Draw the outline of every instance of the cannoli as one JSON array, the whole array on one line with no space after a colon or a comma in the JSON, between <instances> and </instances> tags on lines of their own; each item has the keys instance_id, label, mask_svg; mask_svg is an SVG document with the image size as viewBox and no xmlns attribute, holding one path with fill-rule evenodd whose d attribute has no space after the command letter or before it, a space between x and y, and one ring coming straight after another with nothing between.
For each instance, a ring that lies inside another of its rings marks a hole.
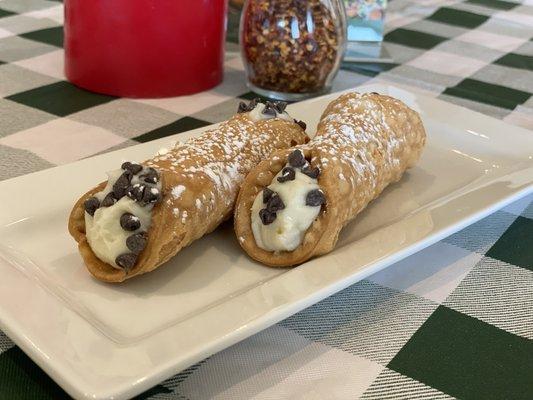
<instances>
[{"instance_id":1,"label":"cannoli","mask_svg":"<svg viewBox=\"0 0 533 400\"><path fill-rule=\"evenodd\" d=\"M261 103L255 100L248 105L241 103L237 114L214 129L210 130L142 163L124 162L119 169L108 173L109 178L82 196L74 206L69 219L69 231L78 243L79 250L90 273L102 281L118 282L153 270L171 258L183 248L213 230L231 215L238 191L247 173L257 164L275 150L285 148L304 143L308 140L303 122L292 119L285 111L285 103Z\"/></svg>"},{"instance_id":2,"label":"cannoli","mask_svg":"<svg viewBox=\"0 0 533 400\"><path fill-rule=\"evenodd\" d=\"M276 151L267 159L258 164L247 176L238 197L234 219L236 235L241 246L252 258L266 265L277 267L297 265L313 257L332 251L342 228L356 216L391 183L398 181L406 169L413 166L419 158L425 143L425 131L419 115L397 99L375 93L346 93L330 103L322 115L314 138L308 143L295 148Z\"/></svg>"}]
</instances>

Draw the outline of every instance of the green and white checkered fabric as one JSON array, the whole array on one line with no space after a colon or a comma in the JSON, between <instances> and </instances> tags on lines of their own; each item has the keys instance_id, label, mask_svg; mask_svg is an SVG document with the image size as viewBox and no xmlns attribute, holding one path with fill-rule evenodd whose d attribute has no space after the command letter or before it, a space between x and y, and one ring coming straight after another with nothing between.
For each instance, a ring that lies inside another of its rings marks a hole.
<instances>
[{"instance_id":1,"label":"green and white checkered fabric","mask_svg":"<svg viewBox=\"0 0 533 400\"><path fill-rule=\"evenodd\" d=\"M143 399L379 399L533 399L533 196L527 197L432 246L242 342L203 361L139 396ZM235 43L228 43L224 83L209 91L186 97L152 100L123 99L86 92L66 82L63 73L62 29L63 7L60 2L48 0L0 0L0 180L224 120L236 110L239 100L253 97L244 84L243 68ZM415 87L428 94L533 130L533 1L518 3L505 0L393 0L388 6L386 45L396 63L386 64L344 65L335 82L334 91L379 79ZM69 397L0 332L0 399L61 399ZM230 14L230 38L234 38L236 14Z\"/></svg>"}]
</instances>

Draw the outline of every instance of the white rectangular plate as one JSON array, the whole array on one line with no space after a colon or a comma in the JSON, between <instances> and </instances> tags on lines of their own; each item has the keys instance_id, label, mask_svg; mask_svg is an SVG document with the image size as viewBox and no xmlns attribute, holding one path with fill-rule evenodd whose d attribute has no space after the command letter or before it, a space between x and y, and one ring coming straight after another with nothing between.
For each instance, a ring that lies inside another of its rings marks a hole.
<instances>
[{"instance_id":1,"label":"white rectangular plate","mask_svg":"<svg viewBox=\"0 0 533 400\"><path fill-rule=\"evenodd\" d=\"M241 252L229 224L193 244L159 270L119 285L104 284L95 280L87 273L74 243L67 231L67 218L74 201L86 190L105 178L104 172L115 168L125 159L142 160L150 157L173 138L167 138L117 151L0 183L0 327L38 364L69 393L76 398L127 398L139 393L196 362L255 333L472 223L500 207L533 191L533 133L456 106L395 87L377 84L357 89L389 94L402 100L421 113L428 135L428 144L418 165L407 173L400 182L390 187L344 230L335 251L293 269L271 269L253 262ZM288 106L290 114L307 122L311 133L325 107L338 93ZM200 134L204 128L179 135L180 140Z\"/></svg>"}]
</instances>

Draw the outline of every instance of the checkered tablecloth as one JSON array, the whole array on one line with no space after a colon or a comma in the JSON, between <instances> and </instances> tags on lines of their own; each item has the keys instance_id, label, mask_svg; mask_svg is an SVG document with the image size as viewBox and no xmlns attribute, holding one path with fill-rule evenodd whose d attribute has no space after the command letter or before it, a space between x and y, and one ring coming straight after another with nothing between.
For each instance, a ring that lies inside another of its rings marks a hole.
<instances>
[{"instance_id":1,"label":"checkered tablecloth","mask_svg":"<svg viewBox=\"0 0 533 400\"><path fill-rule=\"evenodd\" d=\"M234 346L203 361L146 392L138 398L163 399L445 399L533 399L533 196L527 197L448 238ZM0 180L9 178L220 121L234 113L240 100L253 97L245 85L242 65L234 42L236 14L230 14L230 30L224 82L213 90L188 97L153 100L122 99L83 91L66 82L63 74L62 25L62 2L46 0L0 0ZM533 1L518 3L507 0L393 0L388 7L386 44L395 64L344 65L335 82L334 91L379 79L413 86L428 94L533 130ZM0 331L0 399L61 399L69 397Z\"/></svg>"}]
</instances>

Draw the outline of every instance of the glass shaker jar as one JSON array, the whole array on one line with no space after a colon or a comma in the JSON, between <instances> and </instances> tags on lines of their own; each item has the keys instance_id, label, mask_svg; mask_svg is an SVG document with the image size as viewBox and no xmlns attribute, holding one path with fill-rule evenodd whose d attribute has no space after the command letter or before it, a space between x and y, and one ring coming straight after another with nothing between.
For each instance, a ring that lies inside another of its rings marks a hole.
<instances>
[{"instance_id":1,"label":"glass shaker jar","mask_svg":"<svg viewBox=\"0 0 533 400\"><path fill-rule=\"evenodd\" d=\"M332 82L338 70L346 45L346 21L343 0L246 0L241 16L240 27L240 38L241 52L247 76L247 83L251 90L263 96L282 100L297 101L329 91Z\"/></svg>"}]
</instances>

